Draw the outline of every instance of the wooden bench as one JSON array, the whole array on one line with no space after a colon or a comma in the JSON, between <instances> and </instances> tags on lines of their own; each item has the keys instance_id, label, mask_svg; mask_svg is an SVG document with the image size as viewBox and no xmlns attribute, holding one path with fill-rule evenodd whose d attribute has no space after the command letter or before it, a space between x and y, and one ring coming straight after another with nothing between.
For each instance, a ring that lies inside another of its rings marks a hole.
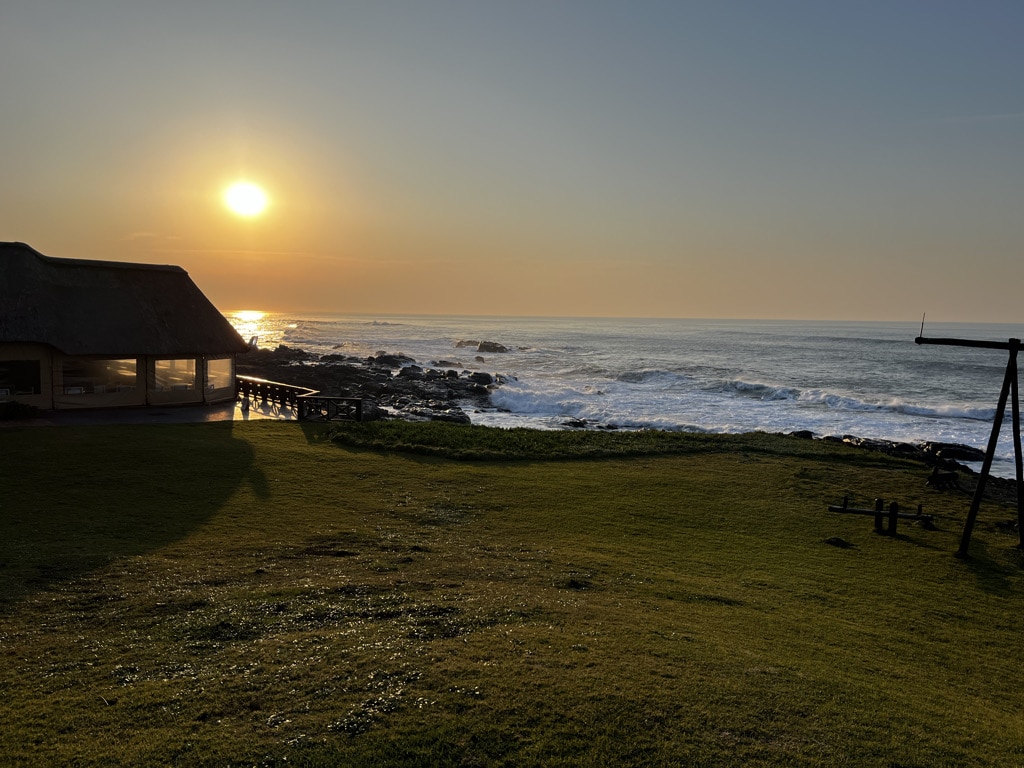
<instances>
[{"instance_id":1,"label":"wooden bench","mask_svg":"<svg viewBox=\"0 0 1024 768\"><path fill-rule=\"evenodd\" d=\"M874 509L857 508L849 506L849 497L844 497L842 506L830 505L827 509L832 512L874 516L874 530L878 533L887 533L891 535L896 533L898 520L903 519L923 522L927 528L934 528L933 515L922 514L922 506L918 504L918 511L915 513L901 512L897 502L890 503L886 511L883 499L876 499ZM887 522L887 527L883 528L883 522Z\"/></svg>"}]
</instances>

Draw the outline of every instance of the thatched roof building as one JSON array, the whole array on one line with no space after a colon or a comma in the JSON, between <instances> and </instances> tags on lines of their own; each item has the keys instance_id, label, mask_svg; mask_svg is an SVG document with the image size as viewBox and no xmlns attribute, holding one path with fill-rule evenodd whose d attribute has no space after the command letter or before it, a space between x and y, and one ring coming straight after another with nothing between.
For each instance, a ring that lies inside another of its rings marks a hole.
<instances>
[{"instance_id":1,"label":"thatched roof building","mask_svg":"<svg viewBox=\"0 0 1024 768\"><path fill-rule=\"evenodd\" d=\"M180 267L48 257L21 243L0 243L0 400L13 399L46 408L210 402L234 398L234 355L247 350L246 343Z\"/></svg>"}]
</instances>

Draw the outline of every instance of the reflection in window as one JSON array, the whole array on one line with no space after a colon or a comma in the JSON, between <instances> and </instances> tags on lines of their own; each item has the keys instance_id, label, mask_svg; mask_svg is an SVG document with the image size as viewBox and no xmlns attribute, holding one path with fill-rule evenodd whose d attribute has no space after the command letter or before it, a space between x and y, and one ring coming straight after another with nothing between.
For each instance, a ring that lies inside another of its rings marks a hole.
<instances>
[{"instance_id":1,"label":"reflection in window","mask_svg":"<svg viewBox=\"0 0 1024 768\"><path fill-rule=\"evenodd\" d=\"M5 397L19 395L41 394L41 369L39 360L0 360L0 396Z\"/></svg>"},{"instance_id":2,"label":"reflection in window","mask_svg":"<svg viewBox=\"0 0 1024 768\"><path fill-rule=\"evenodd\" d=\"M65 394L97 394L135 390L137 382L137 359L67 359L61 362L62 381Z\"/></svg>"},{"instance_id":3,"label":"reflection in window","mask_svg":"<svg viewBox=\"0 0 1024 768\"><path fill-rule=\"evenodd\" d=\"M232 387L234 374L233 367L233 362L231 358L224 358L220 359L208 359L206 362L206 390L222 389Z\"/></svg>"},{"instance_id":4,"label":"reflection in window","mask_svg":"<svg viewBox=\"0 0 1024 768\"><path fill-rule=\"evenodd\" d=\"M154 362L154 388L158 391L187 391L196 389L196 359L159 359Z\"/></svg>"}]
</instances>

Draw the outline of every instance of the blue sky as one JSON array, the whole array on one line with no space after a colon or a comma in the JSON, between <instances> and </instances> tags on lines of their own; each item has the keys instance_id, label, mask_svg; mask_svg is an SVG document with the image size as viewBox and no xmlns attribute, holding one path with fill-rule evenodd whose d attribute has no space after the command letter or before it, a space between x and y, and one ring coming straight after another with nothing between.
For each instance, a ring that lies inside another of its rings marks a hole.
<instances>
[{"instance_id":1,"label":"blue sky","mask_svg":"<svg viewBox=\"0 0 1024 768\"><path fill-rule=\"evenodd\" d=\"M1021 320L1024 231L1024 4L1004 2L386 2L35 2L6 3L0 11L0 95L7 115L0 128L0 239L24 241L50 255L181 264L220 307L351 312L863 319ZM240 221L218 199L225 184L244 177L264 185L273 203L264 216Z\"/></svg>"}]
</instances>

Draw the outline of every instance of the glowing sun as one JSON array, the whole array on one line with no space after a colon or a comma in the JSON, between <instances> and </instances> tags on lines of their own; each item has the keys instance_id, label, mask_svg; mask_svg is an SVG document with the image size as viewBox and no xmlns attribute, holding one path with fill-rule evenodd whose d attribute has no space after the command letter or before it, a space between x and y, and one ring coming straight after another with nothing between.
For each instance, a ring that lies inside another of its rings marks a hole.
<instances>
[{"instance_id":1,"label":"glowing sun","mask_svg":"<svg viewBox=\"0 0 1024 768\"><path fill-rule=\"evenodd\" d=\"M245 217L254 217L264 212L268 205L268 197L261 187L253 183L245 181L239 181L230 185L224 192L223 199L228 208L237 215Z\"/></svg>"}]
</instances>

